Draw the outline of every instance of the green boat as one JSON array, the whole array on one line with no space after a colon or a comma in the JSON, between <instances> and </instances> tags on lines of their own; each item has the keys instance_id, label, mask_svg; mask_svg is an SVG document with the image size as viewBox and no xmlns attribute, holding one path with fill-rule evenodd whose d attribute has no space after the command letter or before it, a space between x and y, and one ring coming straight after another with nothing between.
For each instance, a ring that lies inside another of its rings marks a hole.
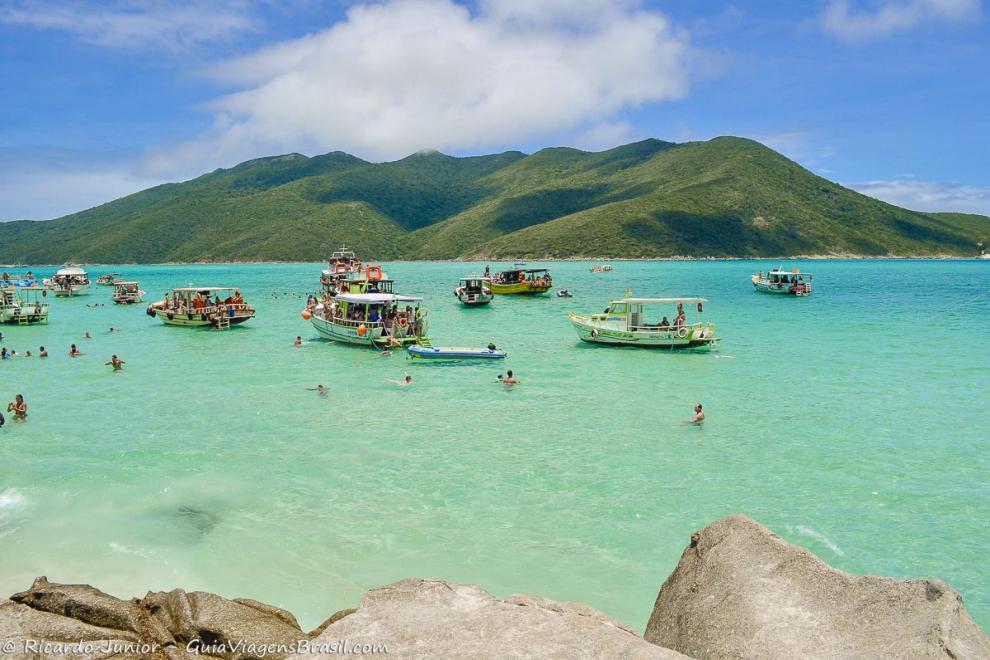
<instances>
[{"instance_id":1,"label":"green boat","mask_svg":"<svg viewBox=\"0 0 990 660\"><path fill-rule=\"evenodd\" d=\"M715 334L715 324L701 321L705 298L648 298L626 297L610 301L609 305L602 313L590 314L569 313L570 320L581 340L590 343L617 346L630 346L676 350L713 350L719 341ZM675 305L672 311L673 321L658 313L659 318L654 324L648 321L645 309L649 305ZM688 310L698 318L692 322L687 321Z\"/></svg>"}]
</instances>

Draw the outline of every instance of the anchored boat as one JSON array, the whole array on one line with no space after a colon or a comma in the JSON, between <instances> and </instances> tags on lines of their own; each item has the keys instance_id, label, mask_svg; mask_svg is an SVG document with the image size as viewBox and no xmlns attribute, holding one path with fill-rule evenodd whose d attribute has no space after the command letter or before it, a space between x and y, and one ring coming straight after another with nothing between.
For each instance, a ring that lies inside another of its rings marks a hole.
<instances>
[{"instance_id":1,"label":"anchored boat","mask_svg":"<svg viewBox=\"0 0 990 660\"><path fill-rule=\"evenodd\" d=\"M351 344L370 345L400 346L413 343L427 343L428 310L419 306L423 298L378 292L374 293L342 293L334 296L330 302L318 304L314 309L303 311L303 317L309 320L322 338Z\"/></svg>"},{"instance_id":2,"label":"anchored boat","mask_svg":"<svg viewBox=\"0 0 990 660\"><path fill-rule=\"evenodd\" d=\"M244 322L255 316L255 308L245 303L238 289L230 287L188 287L173 289L171 297L167 294L164 299L148 306L147 315L160 318L167 325L186 327L213 327L221 330Z\"/></svg>"},{"instance_id":3,"label":"anchored boat","mask_svg":"<svg viewBox=\"0 0 990 660\"><path fill-rule=\"evenodd\" d=\"M596 314L583 314L569 313L570 320L581 340L589 343L671 349L709 350L716 347L718 340L715 334L715 325L701 321L705 298L646 298L626 297L611 301L604 312ZM659 313L660 318L654 322L649 321L645 310L648 305L672 305L673 321ZM688 309L696 309L698 320L688 323L686 305Z\"/></svg>"},{"instance_id":4,"label":"anchored boat","mask_svg":"<svg viewBox=\"0 0 990 660\"><path fill-rule=\"evenodd\" d=\"M802 273L799 269L795 268L788 272L779 268L766 273L760 272L751 278L755 290L759 292L804 297L811 294L813 275L809 273Z\"/></svg>"},{"instance_id":5,"label":"anchored boat","mask_svg":"<svg viewBox=\"0 0 990 660\"><path fill-rule=\"evenodd\" d=\"M113 302L117 304L136 304L142 301L145 292L139 289L139 283L136 281L124 281L118 280L113 283L115 289L112 298Z\"/></svg>"},{"instance_id":6,"label":"anchored boat","mask_svg":"<svg viewBox=\"0 0 990 660\"><path fill-rule=\"evenodd\" d=\"M589 269L590 272L594 273L613 272L613 266L606 264L601 265L597 265L590 268Z\"/></svg>"},{"instance_id":7,"label":"anchored boat","mask_svg":"<svg viewBox=\"0 0 990 660\"><path fill-rule=\"evenodd\" d=\"M120 276L120 273L114 272L99 276L96 281L96 285L107 286L111 286L115 284Z\"/></svg>"},{"instance_id":8,"label":"anchored boat","mask_svg":"<svg viewBox=\"0 0 990 660\"><path fill-rule=\"evenodd\" d=\"M552 287L552 277L547 269L526 269L522 270L514 269L498 273L492 278L490 286L492 293L503 295L531 295L547 293Z\"/></svg>"},{"instance_id":9,"label":"anchored boat","mask_svg":"<svg viewBox=\"0 0 990 660\"><path fill-rule=\"evenodd\" d=\"M455 290L455 294L462 304L469 306L481 306L489 304L492 300L494 296L490 287L490 278L474 275L460 278L459 287Z\"/></svg>"},{"instance_id":10,"label":"anchored boat","mask_svg":"<svg viewBox=\"0 0 990 660\"><path fill-rule=\"evenodd\" d=\"M457 360L461 361L470 360L495 360L504 359L507 354L503 351L487 348L483 349L455 347L439 347L412 345L407 348L408 357L415 359L446 360L450 361Z\"/></svg>"},{"instance_id":11,"label":"anchored boat","mask_svg":"<svg viewBox=\"0 0 990 660\"><path fill-rule=\"evenodd\" d=\"M15 323L20 325L37 324L46 324L48 320L48 313L49 307L45 299L47 291L37 286L5 286L0 286L0 323Z\"/></svg>"},{"instance_id":12,"label":"anchored boat","mask_svg":"<svg viewBox=\"0 0 990 660\"><path fill-rule=\"evenodd\" d=\"M340 249L332 253L328 263L328 267L322 271L320 280L322 288L327 291L332 289L336 290L339 281L361 273L363 269L363 264L356 256L354 252L348 249L345 244Z\"/></svg>"},{"instance_id":13,"label":"anchored boat","mask_svg":"<svg viewBox=\"0 0 990 660\"><path fill-rule=\"evenodd\" d=\"M57 271L54 277L43 280L43 284L49 289L53 291L56 296L62 297L87 294L91 284L86 271L78 267L67 267Z\"/></svg>"}]
</instances>

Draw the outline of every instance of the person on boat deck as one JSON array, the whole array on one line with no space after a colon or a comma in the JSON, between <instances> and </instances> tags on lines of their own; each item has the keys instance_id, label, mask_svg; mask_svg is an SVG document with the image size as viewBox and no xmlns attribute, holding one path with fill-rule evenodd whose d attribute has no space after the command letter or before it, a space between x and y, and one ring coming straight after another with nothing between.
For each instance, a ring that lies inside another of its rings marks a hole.
<instances>
[{"instance_id":1,"label":"person on boat deck","mask_svg":"<svg viewBox=\"0 0 990 660\"><path fill-rule=\"evenodd\" d=\"M670 323L667 316L664 316L659 324L658 328L668 328L670 327Z\"/></svg>"},{"instance_id":2,"label":"person on boat deck","mask_svg":"<svg viewBox=\"0 0 990 660\"><path fill-rule=\"evenodd\" d=\"M680 327L686 324L686 315L681 307L676 315L673 323L674 327Z\"/></svg>"},{"instance_id":3,"label":"person on boat deck","mask_svg":"<svg viewBox=\"0 0 990 660\"><path fill-rule=\"evenodd\" d=\"M378 308L374 308L372 312L369 320L373 323L377 323L381 321L381 317L379 313Z\"/></svg>"},{"instance_id":4,"label":"person on boat deck","mask_svg":"<svg viewBox=\"0 0 990 660\"><path fill-rule=\"evenodd\" d=\"M193 301L193 306L196 310L200 310L204 308L204 302L201 297L196 297Z\"/></svg>"},{"instance_id":5,"label":"person on boat deck","mask_svg":"<svg viewBox=\"0 0 990 660\"><path fill-rule=\"evenodd\" d=\"M236 304L240 305L244 304L244 300L239 290L235 290L234 304Z\"/></svg>"}]
</instances>

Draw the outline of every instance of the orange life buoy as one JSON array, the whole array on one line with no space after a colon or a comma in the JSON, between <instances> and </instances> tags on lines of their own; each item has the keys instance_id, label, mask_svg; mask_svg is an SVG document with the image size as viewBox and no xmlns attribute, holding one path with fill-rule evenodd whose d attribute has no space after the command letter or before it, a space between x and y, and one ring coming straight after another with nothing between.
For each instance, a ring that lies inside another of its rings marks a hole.
<instances>
[{"instance_id":1,"label":"orange life buoy","mask_svg":"<svg viewBox=\"0 0 990 660\"><path fill-rule=\"evenodd\" d=\"M703 311L703 306L702 302L699 301L697 305L697 311L700 313L704 312Z\"/></svg>"},{"instance_id":2,"label":"orange life buoy","mask_svg":"<svg viewBox=\"0 0 990 660\"><path fill-rule=\"evenodd\" d=\"M343 274L348 272L348 266L343 263L337 263L334 269L337 274Z\"/></svg>"},{"instance_id":3,"label":"orange life buoy","mask_svg":"<svg viewBox=\"0 0 990 660\"><path fill-rule=\"evenodd\" d=\"M408 325L408 320L404 317L400 317L398 320L398 325L403 328L406 328Z\"/></svg>"},{"instance_id":4,"label":"orange life buoy","mask_svg":"<svg viewBox=\"0 0 990 660\"><path fill-rule=\"evenodd\" d=\"M372 282L376 282L382 280L382 268L377 265L372 265L367 267L365 274L367 279Z\"/></svg>"},{"instance_id":5,"label":"orange life buoy","mask_svg":"<svg viewBox=\"0 0 990 660\"><path fill-rule=\"evenodd\" d=\"M304 310L301 312L301 316L304 320L308 320L310 319L312 315L310 311L308 310Z\"/></svg>"},{"instance_id":6,"label":"orange life buoy","mask_svg":"<svg viewBox=\"0 0 990 660\"><path fill-rule=\"evenodd\" d=\"M363 337L367 333L367 329L365 325L362 324L357 327L357 333L358 335Z\"/></svg>"}]
</instances>

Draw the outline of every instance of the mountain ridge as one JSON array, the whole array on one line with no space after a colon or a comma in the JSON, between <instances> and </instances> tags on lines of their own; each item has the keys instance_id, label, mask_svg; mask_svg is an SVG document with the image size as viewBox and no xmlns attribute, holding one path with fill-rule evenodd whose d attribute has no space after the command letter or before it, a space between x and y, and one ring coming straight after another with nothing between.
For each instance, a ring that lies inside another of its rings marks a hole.
<instances>
[{"instance_id":1,"label":"mountain ridge","mask_svg":"<svg viewBox=\"0 0 990 660\"><path fill-rule=\"evenodd\" d=\"M0 261L14 263L103 262L320 261L343 241L365 256L381 259L553 258L778 257L836 254L866 256L976 256L978 242L990 243L990 217L973 214L916 212L890 205L822 178L754 140L725 136L702 142L674 143L651 138L595 153L566 147L545 148L529 155L516 151L458 158L427 149L389 163L372 163L340 151L310 157L294 153L253 159L182 182L163 184L54 220L0 222Z\"/></svg>"}]
</instances>

